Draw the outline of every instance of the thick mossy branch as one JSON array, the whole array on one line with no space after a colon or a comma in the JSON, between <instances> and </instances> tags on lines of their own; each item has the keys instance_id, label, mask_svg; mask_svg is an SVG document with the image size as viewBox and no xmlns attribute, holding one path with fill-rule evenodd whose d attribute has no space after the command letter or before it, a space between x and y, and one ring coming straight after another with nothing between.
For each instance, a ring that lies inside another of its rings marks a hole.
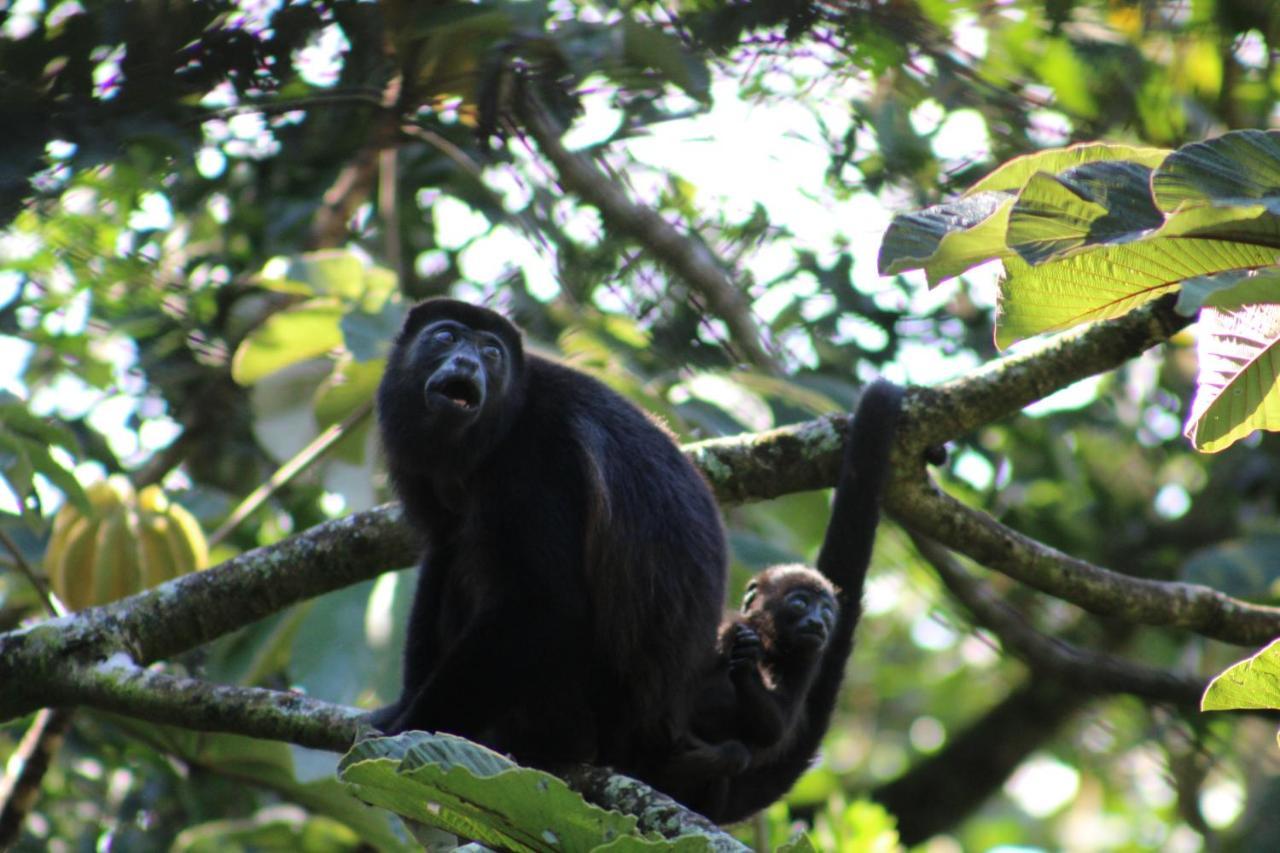
<instances>
[{"instance_id":1,"label":"thick mossy branch","mask_svg":"<svg viewBox=\"0 0 1280 853\"><path fill-rule=\"evenodd\" d=\"M220 731L291 743L307 747L343 752L355 741L359 720L364 712L290 692L214 684L202 680L165 674L136 666L120 653L97 666L77 667L68 673L71 691L79 703L151 721L204 731Z\"/></svg>"},{"instance_id":2,"label":"thick mossy branch","mask_svg":"<svg viewBox=\"0 0 1280 853\"><path fill-rule=\"evenodd\" d=\"M1029 539L936 490L923 470L924 449L1009 414L1092 373L1113 369L1181 328L1185 321L1160 301L1128 315L1049 342L1037 351L996 362L975 376L935 389L911 389L895 455L895 479L885 500L890 514L914 530L989 567L1090 610L1140 622L1188 629L1231 642L1254 646L1280 633L1280 609L1244 603L1205 587L1137 579L1088 564ZM413 563L420 548L391 505L351 515L121 601L0 636L0 721L49 705L108 704L124 711L117 694L76 675L118 653L142 667L209 641L301 601ZM699 443L686 449L724 502L752 501L833 485L840 460L843 420L833 416L764 433Z\"/></svg>"},{"instance_id":3,"label":"thick mossy branch","mask_svg":"<svg viewBox=\"0 0 1280 853\"><path fill-rule=\"evenodd\" d=\"M565 781L588 801L602 807L617 810L637 817L639 831L646 833L656 833L664 838L672 839L691 834L700 835L707 839L707 849L729 853L750 849L722 831L714 823L682 806L670 797L626 776L614 774L605 768L584 765L573 768L563 773Z\"/></svg>"}]
</instances>

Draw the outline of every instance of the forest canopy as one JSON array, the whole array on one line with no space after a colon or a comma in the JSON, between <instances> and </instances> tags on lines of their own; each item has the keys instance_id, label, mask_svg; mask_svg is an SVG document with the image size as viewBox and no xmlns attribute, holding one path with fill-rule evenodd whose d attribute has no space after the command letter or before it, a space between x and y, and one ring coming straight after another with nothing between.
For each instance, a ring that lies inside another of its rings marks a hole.
<instances>
[{"instance_id":1,"label":"forest canopy","mask_svg":"<svg viewBox=\"0 0 1280 853\"><path fill-rule=\"evenodd\" d=\"M496 849L585 849L603 843L805 849L1277 849L1280 619L1280 12L1267 0L862 2L159 2L18 0L0 16L0 539L0 848L404 850L472 839ZM523 328L528 348L596 376L669 426L718 496L732 547L730 603L765 565L812 561L829 516L843 417L877 376L910 386L857 643L819 760L781 803L724 833L688 814L664 824L605 772L584 768L561 783L450 737L360 740L360 714L394 699L418 546L392 505L372 402L395 331L416 300L445 295L492 307ZM943 443L946 462L925 468L923 451Z\"/></svg>"}]
</instances>

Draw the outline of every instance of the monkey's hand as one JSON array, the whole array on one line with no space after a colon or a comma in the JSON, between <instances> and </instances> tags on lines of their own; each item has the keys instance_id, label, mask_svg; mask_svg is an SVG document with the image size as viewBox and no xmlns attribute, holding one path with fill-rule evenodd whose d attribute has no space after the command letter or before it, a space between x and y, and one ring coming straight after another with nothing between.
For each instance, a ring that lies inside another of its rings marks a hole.
<instances>
[{"instance_id":1,"label":"monkey's hand","mask_svg":"<svg viewBox=\"0 0 1280 853\"><path fill-rule=\"evenodd\" d=\"M763 652L761 640L757 632L749 626L744 624L738 624L734 626L729 649L729 668L732 675L749 670L754 670L760 661Z\"/></svg>"}]
</instances>

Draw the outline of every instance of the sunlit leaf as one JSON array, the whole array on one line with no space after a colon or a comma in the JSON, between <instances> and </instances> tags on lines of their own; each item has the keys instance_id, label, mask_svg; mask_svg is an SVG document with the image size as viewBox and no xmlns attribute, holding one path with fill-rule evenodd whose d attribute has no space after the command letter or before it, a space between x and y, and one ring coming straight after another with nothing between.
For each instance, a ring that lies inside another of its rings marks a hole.
<instances>
[{"instance_id":1,"label":"sunlit leaf","mask_svg":"<svg viewBox=\"0 0 1280 853\"><path fill-rule=\"evenodd\" d=\"M1249 289L1233 289L1220 294L1202 310L1197 350L1199 365L1196 396L1193 402L1186 433L1198 449L1210 452L1222 450L1256 430L1280 430L1280 327L1280 286L1269 282L1262 293ZM1267 301L1256 301L1264 295Z\"/></svg>"},{"instance_id":2,"label":"sunlit leaf","mask_svg":"<svg viewBox=\"0 0 1280 853\"><path fill-rule=\"evenodd\" d=\"M314 295L337 297L349 302L357 301L364 293L364 265L359 257L349 252L340 250L326 250L303 254L290 259L285 276L286 280L304 283L310 287Z\"/></svg>"},{"instance_id":3,"label":"sunlit leaf","mask_svg":"<svg viewBox=\"0 0 1280 853\"><path fill-rule=\"evenodd\" d=\"M1280 269L1268 267L1261 270L1234 270L1213 275L1196 277L1184 282L1176 306L1177 310L1186 316L1193 316L1206 305L1226 307L1235 304L1275 301L1275 294L1280 291Z\"/></svg>"},{"instance_id":4,"label":"sunlit leaf","mask_svg":"<svg viewBox=\"0 0 1280 853\"><path fill-rule=\"evenodd\" d=\"M274 314L247 336L237 349L231 364L233 380L242 385L252 385L268 375L288 366L326 353L341 346L343 341L340 325L344 312L339 302L334 298L312 300Z\"/></svg>"},{"instance_id":5,"label":"sunlit leaf","mask_svg":"<svg viewBox=\"0 0 1280 853\"><path fill-rule=\"evenodd\" d=\"M896 216L883 238L878 263L881 274L887 275L918 268L924 269L931 287L985 261L1011 256L1009 228L1015 192L1025 189L1039 174L1028 198L1017 239L1026 242L1042 239L1079 241L1081 225L1068 222L1044 224L1050 232L1039 234L1031 222L1036 216L1053 212L1053 202L1063 209L1077 208L1076 215L1087 222L1082 234L1091 237L1094 220L1105 219L1093 242L1115 239L1122 231L1154 227L1158 225L1134 180L1144 171L1160 163L1168 154L1167 150L1095 143L1036 153L1012 160L975 184L964 196L951 202ZM1061 191L1076 195L1076 204L1067 206L1065 196L1050 198L1052 175L1079 168L1096 163L1094 171L1080 172L1073 186L1065 186ZM1138 223L1123 221L1145 205L1146 209ZM1099 168L1104 161L1127 161L1123 166L1117 163L1110 171ZM1108 218L1108 198L1116 207L1113 218Z\"/></svg>"},{"instance_id":6,"label":"sunlit leaf","mask_svg":"<svg viewBox=\"0 0 1280 853\"><path fill-rule=\"evenodd\" d=\"M931 287L983 262L1012 254L1005 244L1005 233L1014 197L1002 191L968 196L943 204L895 216L882 240L878 260L879 272L885 276L912 269L924 269Z\"/></svg>"},{"instance_id":7,"label":"sunlit leaf","mask_svg":"<svg viewBox=\"0 0 1280 853\"><path fill-rule=\"evenodd\" d=\"M1020 193L1010 213L1006 243L1024 260L1033 265L1064 256L1074 251L1101 244L1121 244L1134 241L1163 224L1164 218L1152 203L1149 187L1150 168L1123 160L1087 164L1056 176L1043 173L1032 176Z\"/></svg>"},{"instance_id":8,"label":"sunlit leaf","mask_svg":"<svg viewBox=\"0 0 1280 853\"><path fill-rule=\"evenodd\" d=\"M1249 658L1231 666L1211 681L1201 700L1201 710L1280 709L1280 638Z\"/></svg>"},{"instance_id":9,"label":"sunlit leaf","mask_svg":"<svg viewBox=\"0 0 1280 853\"><path fill-rule=\"evenodd\" d=\"M989 191L1015 191L1021 188L1037 173L1057 174L1090 163L1100 161L1129 161L1151 168L1158 166L1171 152L1166 149L1099 143L1085 143L1063 148L1043 151L1014 158L998 168L976 183L966 192L967 197Z\"/></svg>"},{"instance_id":10,"label":"sunlit leaf","mask_svg":"<svg viewBox=\"0 0 1280 853\"><path fill-rule=\"evenodd\" d=\"M1180 208L1206 206L1244 206L1262 204L1272 213L1280 214L1280 131L1238 130L1206 141L1189 144L1175 151L1154 173L1152 183L1156 204L1162 210L1171 212Z\"/></svg>"},{"instance_id":11,"label":"sunlit leaf","mask_svg":"<svg viewBox=\"0 0 1280 853\"><path fill-rule=\"evenodd\" d=\"M360 362L352 360L343 360L317 389L314 402L316 423L323 429L340 422L360 409L369 405L374 397L385 365L383 361ZM361 464L364 460L367 433L372 425L372 416L354 425L330 452L337 457L354 464Z\"/></svg>"},{"instance_id":12,"label":"sunlit leaf","mask_svg":"<svg viewBox=\"0 0 1280 853\"><path fill-rule=\"evenodd\" d=\"M1033 267L1014 257L1005 261L1006 277L1002 280L996 320L996 344L1001 347L1037 334L1065 329L1081 323L1118 317L1164 294L1175 292L1185 279L1232 269L1250 268L1273 263L1280 257L1280 249L1201 239L1158 239L1117 246L1109 246Z\"/></svg>"}]
</instances>

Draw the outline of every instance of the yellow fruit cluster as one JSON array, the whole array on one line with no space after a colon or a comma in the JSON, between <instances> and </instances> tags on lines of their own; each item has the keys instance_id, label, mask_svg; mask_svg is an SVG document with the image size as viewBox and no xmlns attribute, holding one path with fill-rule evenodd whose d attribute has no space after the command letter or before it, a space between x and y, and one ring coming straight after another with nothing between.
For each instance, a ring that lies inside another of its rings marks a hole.
<instances>
[{"instance_id":1,"label":"yellow fruit cluster","mask_svg":"<svg viewBox=\"0 0 1280 853\"><path fill-rule=\"evenodd\" d=\"M87 516L68 502L55 516L51 537L43 563L53 591L69 609L76 610L106 603L206 566L208 556L207 543L198 522L186 509L169 501L159 486L149 486L136 493L131 483L123 475L114 475L85 489L92 509Z\"/></svg>"}]
</instances>

